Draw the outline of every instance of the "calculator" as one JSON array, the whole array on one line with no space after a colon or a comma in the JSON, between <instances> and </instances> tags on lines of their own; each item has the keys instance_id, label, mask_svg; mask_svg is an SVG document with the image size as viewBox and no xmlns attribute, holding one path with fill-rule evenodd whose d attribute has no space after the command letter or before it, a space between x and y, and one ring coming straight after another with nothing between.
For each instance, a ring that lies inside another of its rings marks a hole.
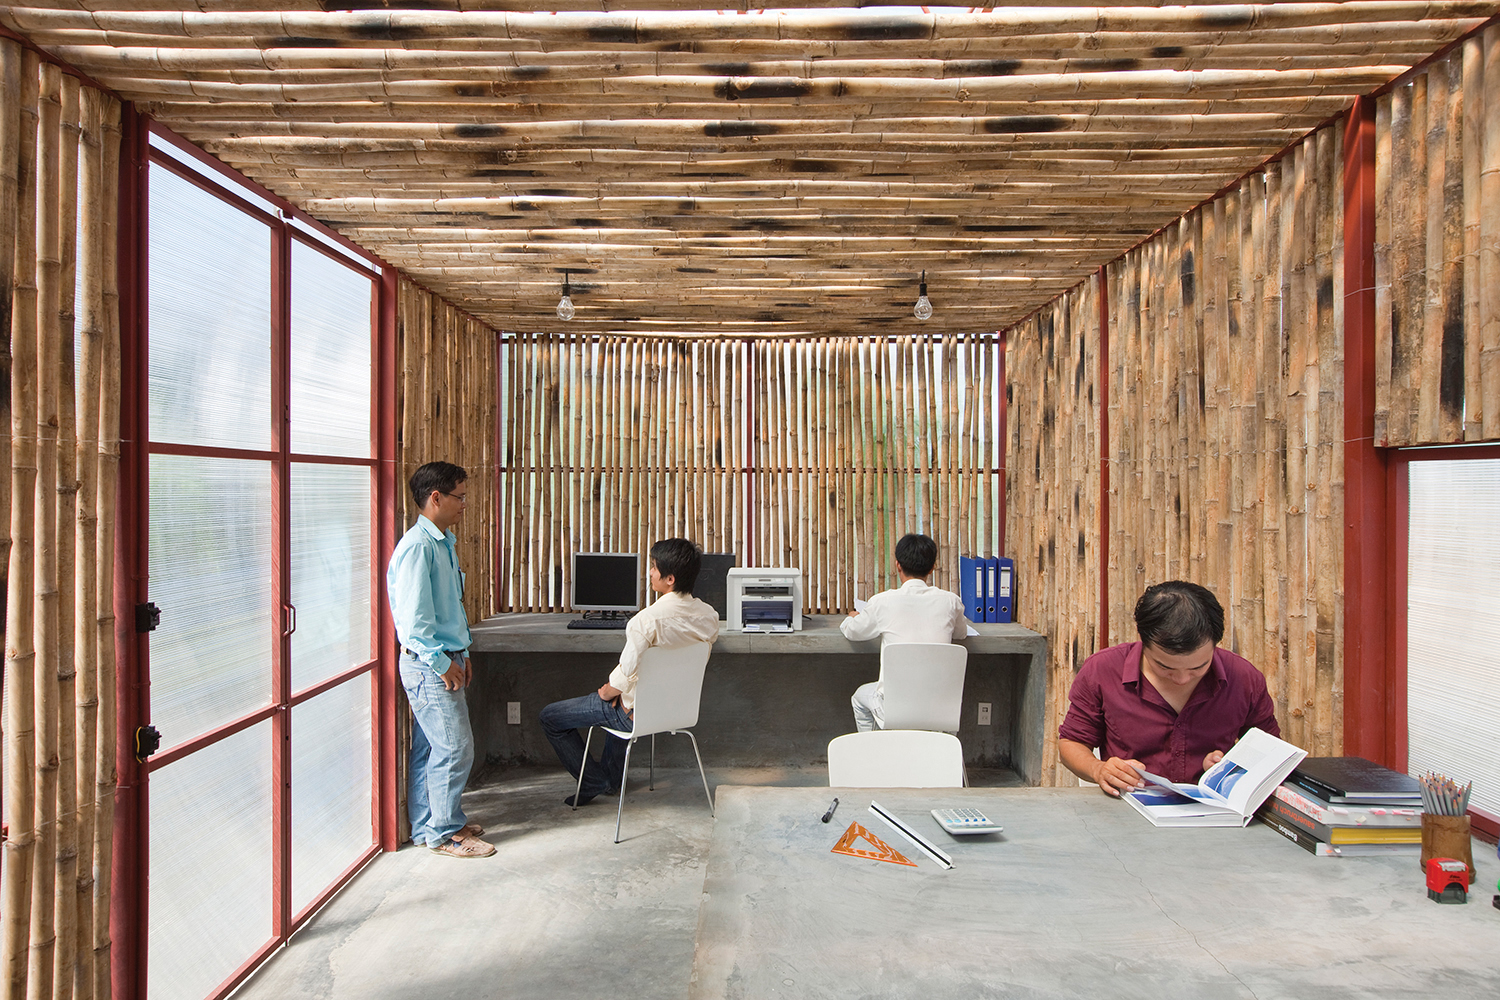
<instances>
[{"instance_id":1,"label":"calculator","mask_svg":"<svg viewBox=\"0 0 1500 1000\"><path fill-rule=\"evenodd\" d=\"M956 835L984 834L1001 832L1003 827L993 822L979 810L968 808L959 809L932 809L931 814L948 833Z\"/></svg>"}]
</instances>

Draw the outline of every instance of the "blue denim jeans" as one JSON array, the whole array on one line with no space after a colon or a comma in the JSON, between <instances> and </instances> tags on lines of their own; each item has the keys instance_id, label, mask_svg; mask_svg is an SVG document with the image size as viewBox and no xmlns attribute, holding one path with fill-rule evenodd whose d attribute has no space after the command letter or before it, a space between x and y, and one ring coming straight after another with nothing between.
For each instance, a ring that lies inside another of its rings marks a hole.
<instances>
[{"instance_id":1,"label":"blue denim jeans","mask_svg":"<svg viewBox=\"0 0 1500 1000\"><path fill-rule=\"evenodd\" d=\"M633 722L619 705L602 700L595 691L586 695L549 704L540 712L540 719L545 733L564 767L576 779L583 764L585 745L577 729L603 725L621 731L633 731ZM618 791L623 776L626 742L602 732L594 736L594 743L603 742L601 756L598 762L591 760L585 772L581 795L589 797Z\"/></svg>"},{"instance_id":2,"label":"blue denim jeans","mask_svg":"<svg viewBox=\"0 0 1500 1000\"><path fill-rule=\"evenodd\" d=\"M414 844L435 846L448 840L468 822L459 802L473 763L474 745L464 690L447 691L440 675L403 653L399 665L402 682L415 718L409 762L408 809Z\"/></svg>"}]
</instances>

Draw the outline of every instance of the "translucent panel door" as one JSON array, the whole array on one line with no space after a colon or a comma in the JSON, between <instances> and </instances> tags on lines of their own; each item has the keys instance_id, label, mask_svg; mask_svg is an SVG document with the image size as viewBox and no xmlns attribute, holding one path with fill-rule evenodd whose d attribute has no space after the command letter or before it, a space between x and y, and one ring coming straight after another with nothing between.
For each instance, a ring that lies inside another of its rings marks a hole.
<instances>
[{"instance_id":1,"label":"translucent panel door","mask_svg":"<svg viewBox=\"0 0 1500 1000\"><path fill-rule=\"evenodd\" d=\"M373 358L376 275L249 198L235 199L154 138L149 184L148 377L146 488L147 592L161 614L146 654L150 721L162 734L162 750L146 763L148 901L144 976L152 1000L202 1000L227 994L374 851L375 829L375 485Z\"/></svg>"}]
</instances>

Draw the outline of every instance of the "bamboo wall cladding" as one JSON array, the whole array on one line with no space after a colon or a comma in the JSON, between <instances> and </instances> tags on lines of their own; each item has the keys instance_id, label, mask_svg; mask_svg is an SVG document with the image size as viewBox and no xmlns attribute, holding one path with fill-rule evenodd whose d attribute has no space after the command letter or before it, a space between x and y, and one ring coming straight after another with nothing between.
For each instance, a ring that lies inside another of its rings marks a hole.
<instances>
[{"instance_id":1,"label":"bamboo wall cladding","mask_svg":"<svg viewBox=\"0 0 1500 1000\"><path fill-rule=\"evenodd\" d=\"M854 600L895 584L892 548L908 530L929 533L941 547L934 583L956 590L958 555L996 551L997 410L993 397L1000 354L996 337L646 338L529 333L504 339L501 610L561 610L571 591L571 553L581 551L645 552L659 537L688 536L708 551L734 552L739 564L803 569L806 613L838 614L852 609Z\"/></svg>"},{"instance_id":2,"label":"bamboo wall cladding","mask_svg":"<svg viewBox=\"0 0 1500 1000\"><path fill-rule=\"evenodd\" d=\"M1377 402L1374 435L1377 444L1392 446L1500 440L1500 26L1490 26L1404 85L1381 97L1377 103L1376 233L1376 284Z\"/></svg>"},{"instance_id":3,"label":"bamboo wall cladding","mask_svg":"<svg viewBox=\"0 0 1500 1000\"><path fill-rule=\"evenodd\" d=\"M1265 672L1285 737L1315 754L1338 754L1342 744L1342 493L1342 124L1315 132L1229 193L1187 216L1110 267L1110 644L1134 639L1132 604L1146 585L1172 578L1195 580L1215 591L1227 613L1226 644Z\"/></svg>"},{"instance_id":4,"label":"bamboo wall cladding","mask_svg":"<svg viewBox=\"0 0 1500 1000\"><path fill-rule=\"evenodd\" d=\"M0 478L0 526L7 576L4 745L6 838L0 917L0 985L5 997L104 997L109 995L109 896L115 772L113 573L119 414L119 335L115 254L120 109L118 103L0 37L0 221L0 381L8 390L0 420L0 454L11 474Z\"/></svg>"},{"instance_id":5,"label":"bamboo wall cladding","mask_svg":"<svg viewBox=\"0 0 1500 1000\"><path fill-rule=\"evenodd\" d=\"M398 431L398 484L402 505L401 531L415 523L418 512L406 484L419 466L430 461L448 461L463 467L468 474L468 501L464 518L455 530L459 562L466 575L464 602L471 623L490 615L495 607L494 554L498 532L495 516L496 435L498 382L496 336L493 330L404 278L398 282L396 329L399 372L396 406Z\"/></svg>"},{"instance_id":6,"label":"bamboo wall cladding","mask_svg":"<svg viewBox=\"0 0 1500 1000\"><path fill-rule=\"evenodd\" d=\"M1099 510L1100 470L1098 430L1100 426L1098 277L1087 281L1007 333L1007 554L1016 559L1017 622L1048 636L1049 663L1042 785L1074 782L1057 758L1056 732L1067 710L1067 695L1075 672L1097 648L1099 593Z\"/></svg>"}]
</instances>

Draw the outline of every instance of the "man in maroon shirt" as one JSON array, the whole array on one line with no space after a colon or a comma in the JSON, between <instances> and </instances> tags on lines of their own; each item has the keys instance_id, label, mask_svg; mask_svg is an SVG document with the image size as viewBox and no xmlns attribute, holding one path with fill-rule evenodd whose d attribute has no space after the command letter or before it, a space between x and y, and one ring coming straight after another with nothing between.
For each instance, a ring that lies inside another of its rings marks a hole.
<instances>
[{"instance_id":1,"label":"man in maroon shirt","mask_svg":"<svg viewBox=\"0 0 1500 1000\"><path fill-rule=\"evenodd\" d=\"M1224 633L1224 613L1218 601L1208 589L1186 581L1170 581L1147 588L1134 611L1140 641L1104 649L1085 660L1069 692L1070 708L1059 730L1059 753L1064 764L1079 777L1097 784L1109 795L1144 786L1135 768L1142 768L1175 781L1195 781L1252 726L1279 737L1279 728L1263 674L1247 660L1217 646Z\"/></svg>"}]
</instances>

